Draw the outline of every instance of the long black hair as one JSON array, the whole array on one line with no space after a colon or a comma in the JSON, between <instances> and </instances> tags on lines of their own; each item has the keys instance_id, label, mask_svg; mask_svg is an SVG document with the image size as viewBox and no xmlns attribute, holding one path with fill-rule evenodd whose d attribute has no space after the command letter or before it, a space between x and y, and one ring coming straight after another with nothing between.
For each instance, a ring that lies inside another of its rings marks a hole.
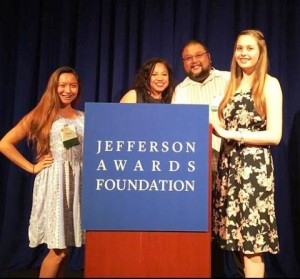
<instances>
[{"instance_id":1,"label":"long black hair","mask_svg":"<svg viewBox=\"0 0 300 279\"><path fill-rule=\"evenodd\" d=\"M133 88L134 89L142 94L145 101L150 100L151 96L150 79L153 72L156 64L160 63L166 66L168 72L169 78L169 83L167 87L162 93L162 103L171 103L172 97L175 87L175 82L173 77L173 73L172 69L170 65L165 59L161 58L154 58L147 60L139 69L135 78L135 80Z\"/></svg>"}]
</instances>

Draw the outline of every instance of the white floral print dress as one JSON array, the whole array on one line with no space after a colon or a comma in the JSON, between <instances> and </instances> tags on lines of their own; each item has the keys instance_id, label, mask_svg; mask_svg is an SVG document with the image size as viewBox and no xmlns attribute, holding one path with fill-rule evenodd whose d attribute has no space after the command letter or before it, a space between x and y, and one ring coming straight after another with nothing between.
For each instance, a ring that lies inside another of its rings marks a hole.
<instances>
[{"instance_id":1,"label":"white floral print dress","mask_svg":"<svg viewBox=\"0 0 300 279\"><path fill-rule=\"evenodd\" d=\"M75 119L67 119L60 116L53 124L51 130L50 139L51 151L54 161L50 167L44 169L36 175L33 190L33 201L29 229L29 247L35 247L40 244L45 243L49 249L63 249L72 246L80 247L84 242L84 234L81 228L81 190L82 184L81 180L82 166L82 150L84 126L84 116L83 112L78 111L78 117ZM66 149L63 144L61 137L61 128L66 125L71 125L75 128L78 138L79 144L70 148Z\"/></svg>"},{"instance_id":2,"label":"white floral print dress","mask_svg":"<svg viewBox=\"0 0 300 279\"><path fill-rule=\"evenodd\" d=\"M221 248L233 251L240 251L246 254L251 254L263 252L269 252L275 254L279 251L279 246L274 203L274 173L273 164L270 146L253 146L245 144L240 144L236 141L230 140L226 141L224 140L221 147L218 165L218 175L213 193L213 221L212 236L218 241ZM224 116L226 129L233 130L240 130L261 131L266 129L266 119L263 119L255 110L250 90L249 92L238 92L232 97L231 101L224 110Z\"/></svg>"}]
</instances>

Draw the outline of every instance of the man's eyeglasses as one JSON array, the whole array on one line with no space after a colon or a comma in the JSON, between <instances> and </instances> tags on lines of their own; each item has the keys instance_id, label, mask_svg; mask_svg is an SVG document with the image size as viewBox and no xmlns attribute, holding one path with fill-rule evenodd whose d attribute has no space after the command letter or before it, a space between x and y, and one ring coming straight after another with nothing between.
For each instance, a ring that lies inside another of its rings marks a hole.
<instances>
[{"instance_id":1,"label":"man's eyeglasses","mask_svg":"<svg viewBox=\"0 0 300 279\"><path fill-rule=\"evenodd\" d=\"M200 53L193 55L195 56L187 56L183 58L183 61L189 63L191 63L193 60L194 57L196 60L200 60L203 56L204 55L208 53L209 52L202 52L204 53Z\"/></svg>"}]
</instances>

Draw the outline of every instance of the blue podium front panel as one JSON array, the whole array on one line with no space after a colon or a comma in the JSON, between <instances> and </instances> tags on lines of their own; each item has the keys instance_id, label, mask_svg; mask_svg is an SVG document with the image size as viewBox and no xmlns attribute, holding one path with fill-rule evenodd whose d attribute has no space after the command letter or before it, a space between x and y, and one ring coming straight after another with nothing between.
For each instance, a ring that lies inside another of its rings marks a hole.
<instances>
[{"instance_id":1,"label":"blue podium front panel","mask_svg":"<svg viewBox=\"0 0 300 279\"><path fill-rule=\"evenodd\" d=\"M94 103L85 103L85 127L83 171L82 210L83 230L172 231L208 231L208 203L209 147L209 133L208 106L204 105L146 104Z\"/></svg>"}]
</instances>

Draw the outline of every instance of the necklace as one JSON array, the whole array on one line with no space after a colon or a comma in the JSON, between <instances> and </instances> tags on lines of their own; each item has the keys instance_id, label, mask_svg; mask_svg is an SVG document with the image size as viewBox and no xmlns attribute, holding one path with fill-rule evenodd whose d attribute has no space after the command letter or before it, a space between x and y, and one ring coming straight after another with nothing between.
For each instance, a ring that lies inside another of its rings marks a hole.
<instances>
[{"instance_id":1,"label":"necklace","mask_svg":"<svg viewBox=\"0 0 300 279\"><path fill-rule=\"evenodd\" d=\"M162 95L160 94L156 94L150 93L150 96L154 99L158 100L162 99Z\"/></svg>"},{"instance_id":2,"label":"necklace","mask_svg":"<svg viewBox=\"0 0 300 279\"><path fill-rule=\"evenodd\" d=\"M78 117L78 113L77 111L73 109L74 110L66 111L61 110L59 113L59 116L66 119L76 119Z\"/></svg>"}]
</instances>

